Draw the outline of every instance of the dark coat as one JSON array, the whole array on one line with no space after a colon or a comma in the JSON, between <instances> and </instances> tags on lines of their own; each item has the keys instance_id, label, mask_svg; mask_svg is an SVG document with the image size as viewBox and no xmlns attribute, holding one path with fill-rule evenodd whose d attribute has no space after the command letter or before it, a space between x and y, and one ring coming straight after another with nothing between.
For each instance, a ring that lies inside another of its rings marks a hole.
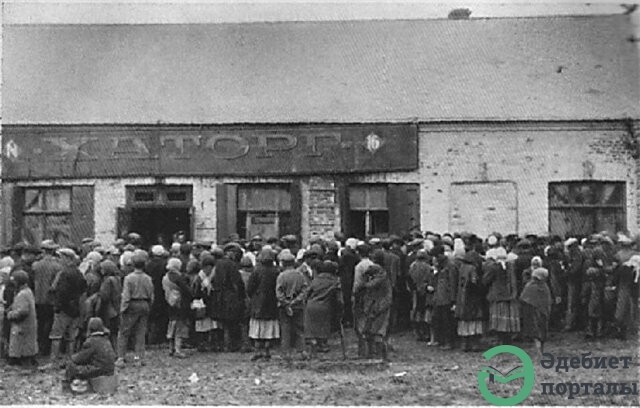
<instances>
[{"instance_id":1,"label":"dark coat","mask_svg":"<svg viewBox=\"0 0 640 408\"><path fill-rule=\"evenodd\" d=\"M145 267L145 272L151 277L154 288L154 302L151 309L151 313L157 315L166 312L168 306L165 299L162 284L162 280L166 271L167 260L164 258L156 256L152 256Z\"/></svg>"},{"instance_id":2,"label":"dark coat","mask_svg":"<svg viewBox=\"0 0 640 408\"><path fill-rule=\"evenodd\" d=\"M486 316L485 290L482 284L481 273L473 256L473 252L469 252L461 260L458 273L458 278L456 294L456 301L455 316L458 320L467 321L484 320Z\"/></svg>"},{"instance_id":3,"label":"dark coat","mask_svg":"<svg viewBox=\"0 0 640 408\"><path fill-rule=\"evenodd\" d=\"M163 288L172 286L177 287L180 293L180 303L174 306L168 306L168 315L170 320L179 320L188 319L190 316L190 305L193 298L192 290L187 276L174 270L168 270L163 279Z\"/></svg>"},{"instance_id":4,"label":"dark coat","mask_svg":"<svg viewBox=\"0 0 640 408\"><path fill-rule=\"evenodd\" d=\"M391 281L383 267L374 263L366 271L364 277L365 282L355 294L356 303L361 304L362 308L354 317L357 332L367 335L375 335L386 336L389 325L389 319L392 301L392 290Z\"/></svg>"},{"instance_id":5,"label":"dark coat","mask_svg":"<svg viewBox=\"0 0 640 408\"><path fill-rule=\"evenodd\" d=\"M80 317L80 299L87 289L87 284L85 279L77 267L70 265L65 265L54 283L53 288L55 298L54 307L57 312L62 312L71 317Z\"/></svg>"},{"instance_id":6,"label":"dark coat","mask_svg":"<svg viewBox=\"0 0 640 408\"><path fill-rule=\"evenodd\" d=\"M394 289L396 289L398 283L398 279L401 274L401 260L399 256L394 253L384 250L384 260L382 266L387 273L387 275L391 282Z\"/></svg>"},{"instance_id":7,"label":"dark coat","mask_svg":"<svg viewBox=\"0 0 640 408\"><path fill-rule=\"evenodd\" d=\"M228 258L218 260L215 266L216 270L214 278L212 282L215 289L220 294L217 298L217 303L213 318L217 320L239 320L243 319L244 313L245 288L236 262Z\"/></svg>"},{"instance_id":8,"label":"dark coat","mask_svg":"<svg viewBox=\"0 0 640 408\"><path fill-rule=\"evenodd\" d=\"M34 295L29 287L24 287L15 295L12 305L8 308L7 318L9 321L4 324L10 324L9 353L9 357L13 358L28 357L34 356L38 353L37 332L37 325Z\"/></svg>"},{"instance_id":9,"label":"dark coat","mask_svg":"<svg viewBox=\"0 0 640 408\"><path fill-rule=\"evenodd\" d=\"M507 262L504 266L499 262L489 259L483 266L483 273L482 282L488 290L486 298L490 303L506 301L517 299L518 293L518 285L515 273L514 262Z\"/></svg>"},{"instance_id":10,"label":"dark coat","mask_svg":"<svg viewBox=\"0 0 640 408\"><path fill-rule=\"evenodd\" d=\"M434 269L435 281L434 306L448 306L453 304L456 300L456 292L458 281L458 270L455 262L447 258L442 265L436 265Z\"/></svg>"},{"instance_id":11,"label":"dark coat","mask_svg":"<svg viewBox=\"0 0 640 408\"><path fill-rule=\"evenodd\" d=\"M337 276L327 273L319 273L311 283L307 295L307 300L304 317L305 338L328 338L331 333L332 322L337 321L342 315L344 304L341 283Z\"/></svg>"},{"instance_id":12,"label":"dark coat","mask_svg":"<svg viewBox=\"0 0 640 408\"><path fill-rule=\"evenodd\" d=\"M570 251L567 262L566 274L568 283L577 284L582 283L584 258L581 250L577 248L572 248Z\"/></svg>"},{"instance_id":13,"label":"dark coat","mask_svg":"<svg viewBox=\"0 0 640 408\"><path fill-rule=\"evenodd\" d=\"M98 295L100 298L100 310L98 314L101 319L106 322L120 314L121 297L122 289L122 284L119 277L115 275L104 276Z\"/></svg>"},{"instance_id":14,"label":"dark coat","mask_svg":"<svg viewBox=\"0 0 640 408\"><path fill-rule=\"evenodd\" d=\"M78 373L78 377L86 379L101 376L114 375L116 356L108 336L104 333L98 332L90 335L84 342L80 351L71 357L72 362L77 366L75 368Z\"/></svg>"},{"instance_id":15,"label":"dark coat","mask_svg":"<svg viewBox=\"0 0 640 408\"><path fill-rule=\"evenodd\" d=\"M195 278L192 287L194 298L202 299L205 305L206 311L206 316L213 318L215 315L215 307L217 306L219 293L214 289L212 285L208 288L203 285L203 277L199 274L206 274L205 270L201 270ZM212 270L209 278L210 280L213 276L214 271Z\"/></svg>"},{"instance_id":16,"label":"dark coat","mask_svg":"<svg viewBox=\"0 0 640 408\"><path fill-rule=\"evenodd\" d=\"M350 248L345 248L343 251L339 261L339 265L338 272L340 277L343 293L346 300L346 296L350 297L352 292L354 279L355 267L358 263L360 261L360 257Z\"/></svg>"},{"instance_id":17,"label":"dark coat","mask_svg":"<svg viewBox=\"0 0 640 408\"><path fill-rule=\"evenodd\" d=\"M251 310L250 317L255 319L270 320L277 320L278 316L278 311L276 293L276 283L279 272L275 265L266 266L262 264L258 264L249 279L247 287L247 293L250 299L250 304Z\"/></svg>"},{"instance_id":18,"label":"dark coat","mask_svg":"<svg viewBox=\"0 0 640 408\"><path fill-rule=\"evenodd\" d=\"M408 282L410 288L415 295L415 312L424 312L427 307L432 307L434 303L434 291L429 292L426 287L431 286L435 288L435 276L433 273L433 269L427 260L418 259L411 264L409 271L409 278Z\"/></svg>"},{"instance_id":19,"label":"dark coat","mask_svg":"<svg viewBox=\"0 0 640 408\"><path fill-rule=\"evenodd\" d=\"M35 281L35 288L34 293L36 304L40 304L53 305L53 297L51 293L51 287L54 280L58 273L63 269L58 259L50 255L47 255L33 264L34 277Z\"/></svg>"}]
</instances>

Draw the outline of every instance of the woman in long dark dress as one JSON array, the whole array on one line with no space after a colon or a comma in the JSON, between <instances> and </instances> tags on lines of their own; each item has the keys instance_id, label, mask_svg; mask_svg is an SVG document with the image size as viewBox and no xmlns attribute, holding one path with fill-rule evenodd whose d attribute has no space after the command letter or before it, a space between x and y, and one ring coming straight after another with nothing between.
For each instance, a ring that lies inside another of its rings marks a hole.
<instances>
[{"instance_id":1,"label":"woman in long dark dress","mask_svg":"<svg viewBox=\"0 0 640 408\"><path fill-rule=\"evenodd\" d=\"M338 267L337 263L330 261L324 261L319 266L317 275L311 283L308 294L304 317L304 325L305 337L310 346L311 356L314 357L317 351L318 344L325 343L331 334L332 322L336 321L341 318L344 305L342 294L341 282L337 275Z\"/></svg>"},{"instance_id":2,"label":"woman in long dark dress","mask_svg":"<svg viewBox=\"0 0 640 408\"><path fill-rule=\"evenodd\" d=\"M539 358L544 351L544 343L547 337L549 317L551 310L552 300L550 290L546 282L549 274L547 269L543 268L538 268L533 270L531 280L526 284L520 297L522 308L522 335L534 339Z\"/></svg>"}]
</instances>

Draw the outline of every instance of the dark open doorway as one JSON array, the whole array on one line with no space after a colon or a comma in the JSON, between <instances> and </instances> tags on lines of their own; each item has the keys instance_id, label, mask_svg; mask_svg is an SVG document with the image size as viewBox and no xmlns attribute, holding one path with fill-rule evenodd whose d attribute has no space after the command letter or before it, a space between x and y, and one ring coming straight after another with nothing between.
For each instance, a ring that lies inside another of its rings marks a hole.
<instances>
[{"instance_id":1,"label":"dark open doorway","mask_svg":"<svg viewBox=\"0 0 640 408\"><path fill-rule=\"evenodd\" d=\"M181 230L185 232L188 240L190 239L191 219L189 208L159 208L135 208L131 209L131 218L129 231L134 231L140 234L144 241L144 246L149 246L157 244L162 244L167 247L171 245L172 239L174 233Z\"/></svg>"}]
</instances>

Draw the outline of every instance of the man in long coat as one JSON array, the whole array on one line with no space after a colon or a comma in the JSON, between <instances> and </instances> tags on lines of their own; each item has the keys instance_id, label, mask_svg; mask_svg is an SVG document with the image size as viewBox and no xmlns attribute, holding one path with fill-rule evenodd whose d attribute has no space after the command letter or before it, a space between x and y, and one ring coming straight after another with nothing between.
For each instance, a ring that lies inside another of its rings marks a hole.
<instances>
[{"instance_id":1,"label":"man in long coat","mask_svg":"<svg viewBox=\"0 0 640 408\"><path fill-rule=\"evenodd\" d=\"M228 350L232 352L240 350L242 337L241 332L241 324L244 317L245 309L245 287L238 266L236 245L231 244L227 244L224 249L225 254L223 258L218 260L215 265L215 274L212 280L212 287L221 295L217 296L218 302L212 317L215 320L222 322L225 333L228 339Z\"/></svg>"},{"instance_id":2,"label":"man in long coat","mask_svg":"<svg viewBox=\"0 0 640 408\"><path fill-rule=\"evenodd\" d=\"M9 308L7 315L7 320L10 325L9 351L8 353L11 364L19 364L26 362L32 365L37 365L35 358L38 352L37 335L37 325L34 295L29 287L29 277L27 273L21 270L13 271L11 278L17 291L12 304Z\"/></svg>"},{"instance_id":3,"label":"man in long coat","mask_svg":"<svg viewBox=\"0 0 640 408\"><path fill-rule=\"evenodd\" d=\"M378 355L387 360L387 345L386 341L389 327L389 321L392 303L392 285L386 271L382 266L384 262L384 254L382 250L375 250L371 257L372 265L367 268L364 275L364 279L354 284L354 293L362 308L362 313L355 317L356 330L363 335L367 343L367 357Z\"/></svg>"}]
</instances>

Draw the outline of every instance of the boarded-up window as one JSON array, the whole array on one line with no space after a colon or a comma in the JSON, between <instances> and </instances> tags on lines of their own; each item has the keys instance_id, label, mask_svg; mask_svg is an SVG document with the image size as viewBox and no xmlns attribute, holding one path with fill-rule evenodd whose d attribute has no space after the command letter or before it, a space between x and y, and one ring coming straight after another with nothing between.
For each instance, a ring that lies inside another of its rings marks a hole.
<instances>
[{"instance_id":1,"label":"boarded-up window","mask_svg":"<svg viewBox=\"0 0 640 408\"><path fill-rule=\"evenodd\" d=\"M515 182L496 182L474 183L452 183L450 193L449 229L453 232L471 232L485 237L495 231L505 234L517 233L517 192Z\"/></svg>"},{"instance_id":2,"label":"boarded-up window","mask_svg":"<svg viewBox=\"0 0 640 408\"><path fill-rule=\"evenodd\" d=\"M71 245L79 243L82 238L94 236L94 219L93 186L75 186L68 187L23 188L23 198L21 239L34 244L38 244L45 239L52 239L60 245Z\"/></svg>"},{"instance_id":3,"label":"boarded-up window","mask_svg":"<svg viewBox=\"0 0 640 408\"><path fill-rule=\"evenodd\" d=\"M563 236L584 236L605 230L613 233L626 229L625 182L579 181L571 182L559 182L549 183L549 228L551 233Z\"/></svg>"}]
</instances>

